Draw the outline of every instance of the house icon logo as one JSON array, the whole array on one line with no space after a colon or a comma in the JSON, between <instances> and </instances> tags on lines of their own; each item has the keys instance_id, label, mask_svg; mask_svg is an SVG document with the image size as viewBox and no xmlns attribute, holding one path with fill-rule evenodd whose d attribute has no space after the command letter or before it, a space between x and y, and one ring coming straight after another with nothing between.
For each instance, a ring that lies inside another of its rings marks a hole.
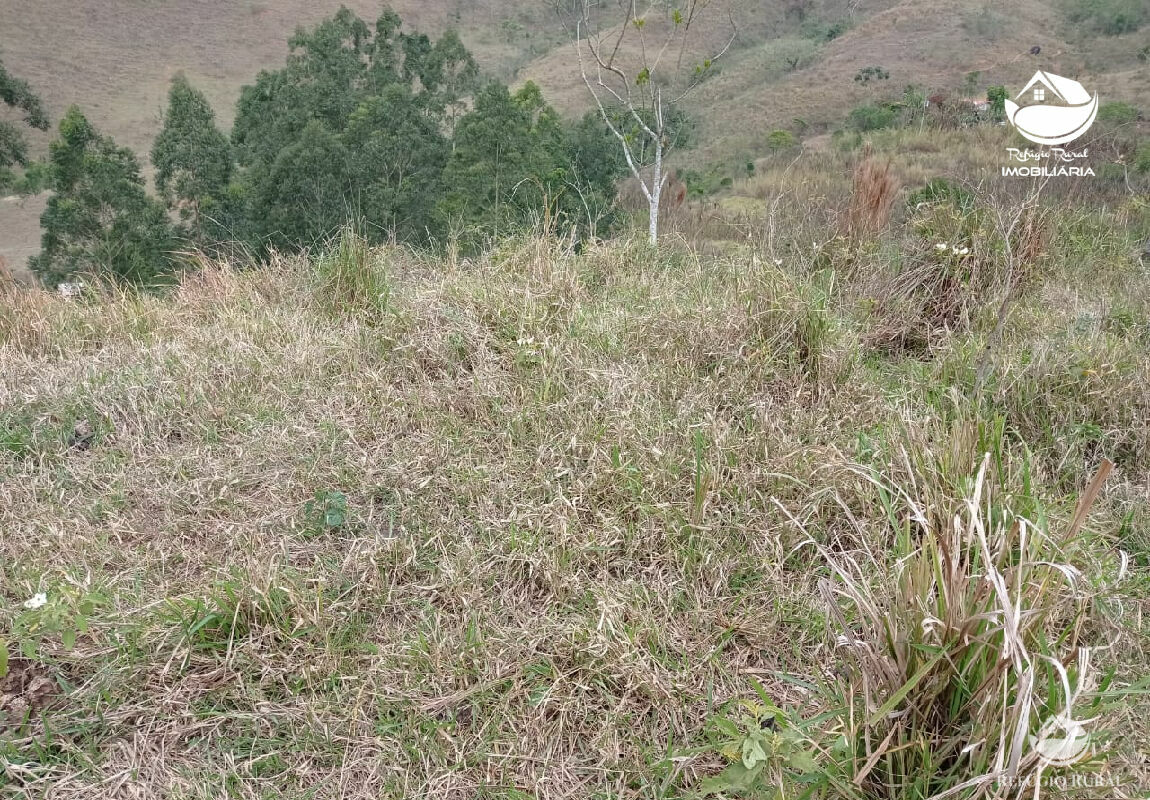
<instances>
[{"instance_id":1,"label":"house icon logo","mask_svg":"<svg viewBox=\"0 0 1150 800\"><path fill-rule=\"evenodd\" d=\"M1039 70L1014 100L1005 100L1006 116L1013 127L1025 138L1039 145L1060 145L1070 142L1084 134L1092 126L1097 114L1099 101L1097 94L1093 96L1077 81ZM1019 106L1019 99L1028 104Z\"/></svg>"},{"instance_id":2,"label":"house icon logo","mask_svg":"<svg viewBox=\"0 0 1150 800\"><path fill-rule=\"evenodd\" d=\"M1083 723L1074 720L1064 713L1055 716L1047 721L1041 728L1036 736L1029 737L1031 746L1046 765L1061 767L1070 766L1082 760L1090 754L1090 739Z\"/></svg>"}]
</instances>

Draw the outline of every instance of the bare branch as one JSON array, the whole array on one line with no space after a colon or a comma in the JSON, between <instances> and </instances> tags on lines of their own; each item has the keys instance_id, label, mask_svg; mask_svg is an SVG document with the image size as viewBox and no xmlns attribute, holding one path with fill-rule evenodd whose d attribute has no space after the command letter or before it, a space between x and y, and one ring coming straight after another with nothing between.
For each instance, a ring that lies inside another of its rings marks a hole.
<instances>
[{"instance_id":1,"label":"bare branch","mask_svg":"<svg viewBox=\"0 0 1150 800\"><path fill-rule=\"evenodd\" d=\"M731 27L731 34L726 43L716 54L709 59L711 66L715 63L728 52L737 37L737 26L731 13L728 9L728 17ZM676 104L682 100L701 83L706 76L705 70L697 75L695 80L691 81L687 87L681 94L672 101L672 105Z\"/></svg>"},{"instance_id":2,"label":"bare branch","mask_svg":"<svg viewBox=\"0 0 1150 800\"><path fill-rule=\"evenodd\" d=\"M645 17L638 15L637 0L621 0L618 5L623 17L616 34L609 34L607 43L601 29L591 24L591 0L578 0L579 15L576 25L575 43L582 77L609 131L619 141L630 172L636 178L650 207L649 234L652 245L657 241L660 196L670 177L665 168L665 158L671 147L666 132L668 106L674 106L701 82L704 71L729 51L737 35L737 28L730 12L731 36L718 52L697 69L694 79L686 81L686 87L668 104L663 90L672 91L671 84L663 85L658 70L677 38L682 37L677 66L681 65L690 29L702 9L709 5L709 0L686 0L686 17L678 10L674 13L672 26L652 58L648 47ZM653 159L649 164L642 164L627 130L631 123L623 125L608 112L607 101L617 106L621 114L629 114L637 132L650 141ZM632 26L635 30L640 67L633 77L619 61ZM651 113L646 119L640 111L646 106ZM589 59L595 64L594 77L588 67ZM637 97L632 86L641 87ZM584 57L584 43L590 58Z\"/></svg>"}]
</instances>

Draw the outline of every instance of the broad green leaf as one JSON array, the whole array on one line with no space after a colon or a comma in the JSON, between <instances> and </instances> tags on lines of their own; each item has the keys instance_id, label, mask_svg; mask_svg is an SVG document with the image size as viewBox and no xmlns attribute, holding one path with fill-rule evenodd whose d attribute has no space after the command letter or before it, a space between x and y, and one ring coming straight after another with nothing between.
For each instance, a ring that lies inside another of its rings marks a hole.
<instances>
[{"instance_id":1,"label":"broad green leaf","mask_svg":"<svg viewBox=\"0 0 1150 800\"><path fill-rule=\"evenodd\" d=\"M749 737L743 740L742 747L741 759L744 766L748 769L752 769L768 760L768 756L762 745L761 741L757 738Z\"/></svg>"},{"instance_id":2,"label":"broad green leaf","mask_svg":"<svg viewBox=\"0 0 1150 800\"><path fill-rule=\"evenodd\" d=\"M700 784L700 788L703 795L725 792L746 790L752 788L766 764L762 764L750 769L737 762L730 765L721 774L703 780Z\"/></svg>"},{"instance_id":3,"label":"broad green leaf","mask_svg":"<svg viewBox=\"0 0 1150 800\"><path fill-rule=\"evenodd\" d=\"M9 655L6 642L2 639L0 639L0 678L6 677L8 670L8 665Z\"/></svg>"},{"instance_id":4,"label":"broad green leaf","mask_svg":"<svg viewBox=\"0 0 1150 800\"><path fill-rule=\"evenodd\" d=\"M790 766L804 774L809 773L814 773L817 769L817 764L813 756L808 752L800 750L795 752L790 756L789 761Z\"/></svg>"}]
</instances>

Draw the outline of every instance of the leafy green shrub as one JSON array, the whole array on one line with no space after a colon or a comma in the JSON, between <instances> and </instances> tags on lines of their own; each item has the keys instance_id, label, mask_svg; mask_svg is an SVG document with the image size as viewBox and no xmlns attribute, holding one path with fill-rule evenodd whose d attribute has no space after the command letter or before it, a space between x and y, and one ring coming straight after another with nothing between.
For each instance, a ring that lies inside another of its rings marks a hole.
<instances>
[{"instance_id":1,"label":"leafy green shrub","mask_svg":"<svg viewBox=\"0 0 1150 800\"><path fill-rule=\"evenodd\" d=\"M846 125L848 129L861 133L895 127L899 117L898 112L888 104L869 103L857 107L849 113Z\"/></svg>"},{"instance_id":2,"label":"leafy green shrub","mask_svg":"<svg viewBox=\"0 0 1150 800\"><path fill-rule=\"evenodd\" d=\"M1145 23L1150 14L1146 0L1065 0L1065 11L1071 22L1084 26L1092 32L1114 36L1136 31Z\"/></svg>"},{"instance_id":3,"label":"leafy green shrub","mask_svg":"<svg viewBox=\"0 0 1150 800\"><path fill-rule=\"evenodd\" d=\"M732 182L724 167L720 164L714 164L700 170L687 169L680 172L679 177L686 185L690 194L697 197L710 195L716 193L725 187L731 185Z\"/></svg>"},{"instance_id":4,"label":"leafy green shrub","mask_svg":"<svg viewBox=\"0 0 1150 800\"><path fill-rule=\"evenodd\" d=\"M858 71L854 77L854 81L865 85L873 81L877 82L879 81L888 80L890 76L889 72L880 66L869 66Z\"/></svg>"},{"instance_id":5,"label":"leafy green shrub","mask_svg":"<svg viewBox=\"0 0 1150 800\"><path fill-rule=\"evenodd\" d=\"M51 184L50 168L45 161L30 161L21 172L0 165L0 191L21 195L32 195L45 191Z\"/></svg>"},{"instance_id":6,"label":"leafy green shrub","mask_svg":"<svg viewBox=\"0 0 1150 800\"><path fill-rule=\"evenodd\" d=\"M781 129L775 129L767 137L767 148L773 151L789 149L796 146L797 141L794 135L789 131Z\"/></svg>"},{"instance_id":7,"label":"leafy green shrub","mask_svg":"<svg viewBox=\"0 0 1150 800\"><path fill-rule=\"evenodd\" d=\"M1134 167L1136 171L1142 174L1150 173L1150 139L1144 139L1137 149L1134 162Z\"/></svg>"},{"instance_id":8,"label":"leafy green shrub","mask_svg":"<svg viewBox=\"0 0 1150 800\"><path fill-rule=\"evenodd\" d=\"M763 47L765 69L768 75L776 78L786 73L800 69L810 64L817 55L818 47L816 43L808 39L796 37L783 37L767 42Z\"/></svg>"},{"instance_id":9,"label":"leafy green shrub","mask_svg":"<svg viewBox=\"0 0 1150 800\"><path fill-rule=\"evenodd\" d=\"M1005 116L1005 102L1008 97L1008 92L1004 86L998 85L988 87L986 95L990 106L992 117L996 120L1002 120Z\"/></svg>"},{"instance_id":10,"label":"leafy green shrub","mask_svg":"<svg viewBox=\"0 0 1150 800\"><path fill-rule=\"evenodd\" d=\"M800 32L803 37L819 43L828 42L840 37L850 29L850 20L842 19L829 22L815 19L807 19L801 27Z\"/></svg>"},{"instance_id":11,"label":"leafy green shrub","mask_svg":"<svg viewBox=\"0 0 1150 800\"><path fill-rule=\"evenodd\" d=\"M971 209L974 204L974 195L964 188L943 177L938 177L930 180L925 186L910 193L907 199L907 206L913 208L923 204L950 203L965 211Z\"/></svg>"},{"instance_id":12,"label":"leafy green shrub","mask_svg":"<svg viewBox=\"0 0 1150 800\"><path fill-rule=\"evenodd\" d=\"M1101 104L1099 108L1097 118L1099 122L1107 123L1113 125L1128 125L1136 122L1139 114L1138 108L1132 104L1120 101L1114 101Z\"/></svg>"}]
</instances>

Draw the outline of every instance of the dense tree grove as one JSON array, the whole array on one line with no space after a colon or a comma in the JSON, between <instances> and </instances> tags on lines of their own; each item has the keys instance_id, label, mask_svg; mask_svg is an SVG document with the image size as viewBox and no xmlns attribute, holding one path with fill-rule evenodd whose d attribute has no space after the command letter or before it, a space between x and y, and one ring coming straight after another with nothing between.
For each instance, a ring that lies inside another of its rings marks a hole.
<instances>
[{"instance_id":1,"label":"dense tree grove","mask_svg":"<svg viewBox=\"0 0 1150 800\"><path fill-rule=\"evenodd\" d=\"M230 137L217 128L210 104L182 75L174 78L161 131L151 152L160 204L146 196L134 156L98 134L76 109L69 112L52 151L53 199L43 217L44 249L31 265L47 282L57 282L74 270L99 267L133 281L146 281L171 269L174 251L196 247L209 252L295 250L321 243L351 220L372 240L426 244L450 233L465 247L537 222L585 233L606 227L615 184L625 169L602 124L589 117L574 126L565 123L530 82L514 94L500 82L481 82L476 62L453 31L434 41L424 34L404 32L397 14L385 10L372 26L343 7L334 16L290 38L287 61L281 69L263 71L241 92Z\"/></svg>"},{"instance_id":2,"label":"dense tree grove","mask_svg":"<svg viewBox=\"0 0 1150 800\"><path fill-rule=\"evenodd\" d=\"M22 114L24 123L34 129L47 130L49 126L49 120L40 100L32 91L26 82L8 73L0 61L0 102ZM0 120L0 188L19 187L19 179L13 167L25 167L29 165L27 142L21 130L13 123Z\"/></svg>"}]
</instances>

